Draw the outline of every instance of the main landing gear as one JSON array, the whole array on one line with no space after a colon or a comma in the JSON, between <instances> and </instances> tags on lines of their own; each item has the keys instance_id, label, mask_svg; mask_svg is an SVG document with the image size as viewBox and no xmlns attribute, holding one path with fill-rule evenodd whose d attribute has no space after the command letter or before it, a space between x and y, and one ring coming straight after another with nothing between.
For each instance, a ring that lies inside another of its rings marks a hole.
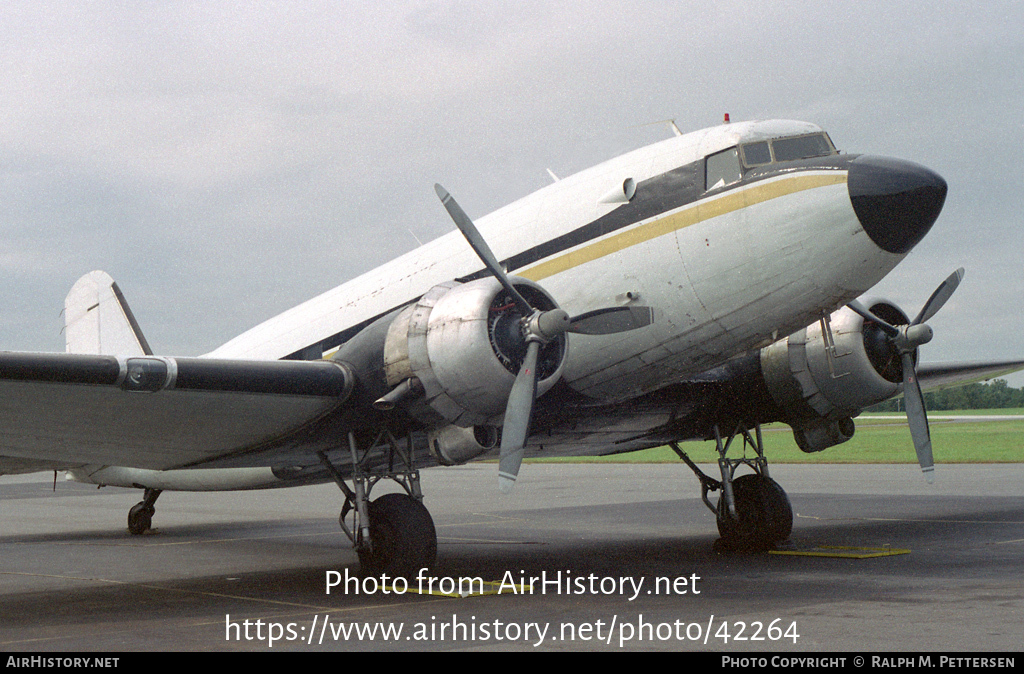
<instances>
[{"instance_id":1,"label":"main landing gear","mask_svg":"<svg viewBox=\"0 0 1024 674\"><path fill-rule=\"evenodd\" d=\"M705 475L675 442L670 443L671 447L694 472L700 480L704 504L715 514L721 539L716 544L716 550L744 552L754 552L767 550L788 539L791 533L793 520L792 509L785 491L769 475L767 461L764 457L760 424L754 425L754 436L745 425L740 422L724 442L717 424L714 428L721 477L720 481ZM744 456L740 458L728 458L727 453L736 437L743 437ZM716 506L709 500L708 493L719 489L723 492ZM735 472L743 464L755 471L735 478ZM754 451L755 457L748 457L745 450L749 445Z\"/></svg>"},{"instance_id":2,"label":"main landing gear","mask_svg":"<svg viewBox=\"0 0 1024 674\"><path fill-rule=\"evenodd\" d=\"M147 488L144 492L144 499L130 509L127 520L129 532L134 535L140 535L152 528L152 518L155 513L155 502L163 490Z\"/></svg>"},{"instance_id":3,"label":"main landing gear","mask_svg":"<svg viewBox=\"0 0 1024 674\"><path fill-rule=\"evenodd\" d=\"M318 453L320 460L345 495L345 501L339 517L339 524L358 554L362 573L367 576L382 575L408 577L415 576L421 568L432 566L436 560L437 544L436 530L432 518L423 504L418 471L414 465L412 440L409 436L404 450L390 431L383 431L365 451L360 452L353 433L348 436L353 468L350 487L323 451ZM370 490L382 479L390 479L402 486L406 494L390 493L369 501Z\"/></svg>"}]
</instances>

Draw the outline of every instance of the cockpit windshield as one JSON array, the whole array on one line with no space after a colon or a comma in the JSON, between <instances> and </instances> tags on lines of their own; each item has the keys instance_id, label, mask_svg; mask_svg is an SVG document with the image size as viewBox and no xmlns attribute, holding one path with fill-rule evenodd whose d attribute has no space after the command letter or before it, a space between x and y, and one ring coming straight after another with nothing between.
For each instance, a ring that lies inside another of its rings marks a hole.
<instances>
[{"instance_id":1,"label":"cockpit windshield","mask_svg":"<svg viewBox=\"0 0 1024 674\"><path fill-rule=\"evenodd\" d=\"M817 133L808 135L780 138L770 141L762 141L740 145L744 165L748 167L760 166L776 162L783 162L835 154L835 150L826 133Z\"/></svg>"},{"instance_id":2,"label":"cockpit windshield","mask_svg":"<svg viewBox=\"0 0 1024 674\"><path fill-rule=\"evenodd\" d=\"M746 169L802 159L838 154L827 134L823 132L785 137L742 144L707 156L705 160L705 190L711 190L740 182Z\"/></svg>"}]
</instances>

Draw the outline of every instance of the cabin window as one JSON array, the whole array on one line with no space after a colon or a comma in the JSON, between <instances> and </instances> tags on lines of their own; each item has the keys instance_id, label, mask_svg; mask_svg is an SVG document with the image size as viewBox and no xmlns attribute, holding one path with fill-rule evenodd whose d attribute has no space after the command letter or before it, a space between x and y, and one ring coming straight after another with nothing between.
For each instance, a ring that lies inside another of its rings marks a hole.
<instances>
[{"instance_id":1,"label":"cabin window","mask_svg":"<svg viewBox=\"0 0 1024 674\"><path fill-rule=\"evenodd\" d=\"M833 148L824 133L811 135L777 139L772 142L772 147L776 161L781 162L821 156L833 155Z\"/></svg>"},{"instance_id":2,"label":"cabin window","mask_svg":"<svg viewBox=\"0 0 1024 674\"><path fill-rule=\"evenodd\" d=\"M771 163L772 159L767 140L741 146L745 166L756 166Z\"/></svg>"},{"instance_id":3,"label":"cabin window","mask_svg":"<svg viewBox=\"0 0 1024 674\"><path fill-rule=\"evenodd\" d=\"M721 152L708 156L706 160L706 191L737 182L742 178L738 149L734 147Z\"/></svg>"}]
</instances>

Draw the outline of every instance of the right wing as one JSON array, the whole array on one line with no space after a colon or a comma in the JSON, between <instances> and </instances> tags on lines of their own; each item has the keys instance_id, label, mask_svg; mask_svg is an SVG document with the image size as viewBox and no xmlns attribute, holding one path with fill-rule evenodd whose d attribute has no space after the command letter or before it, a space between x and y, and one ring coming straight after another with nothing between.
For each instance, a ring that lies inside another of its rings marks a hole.
<instances>
[{"instance_id":1,"label":"right wing","mask_svg":"<svg viewBox=\"0 0 1024 674\"><path fill-rule=\"evenodd\" d=\"M2 352L0 362L0 473L77 467L87 463L164 470L205 463L213 459L256 450L288 436L344 406L355 382L347 367L330 361L255 361L37 353Z\"/></svg>"}]
</instances>

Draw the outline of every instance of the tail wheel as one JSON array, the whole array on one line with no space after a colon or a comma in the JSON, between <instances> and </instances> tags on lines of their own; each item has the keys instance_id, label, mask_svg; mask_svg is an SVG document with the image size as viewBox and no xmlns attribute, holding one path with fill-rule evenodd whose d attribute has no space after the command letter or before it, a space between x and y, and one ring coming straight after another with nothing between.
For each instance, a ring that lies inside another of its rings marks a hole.
<instances>
[{"instance_id":1,"label":"tail wheel","mask_svg":"<svg viewBox=\"0 0 1024 674\"><path fill-rule=\"evenodd\" d=\"M414 577L421 568L433 566L436 560L437 546L436 530L430 514L420 501L406 494L393 493L384 495L369 503L368 508L370 535L373 548L359 553L361 570L364 576L377 576L384 574L394 577Z\"/></svg>"},{"instance_id":2,"label":"tail wheel","mask_svg":"<svg viewBox=\"0 0 1024 674\"><path fill-rule=\"evenodd\" d=\"M735 550L754 551L764 551L789 538L792 531L793 517L791 505L785 492L778 483L770 478L755 474L748 474L735 479L732 484L736 510L736 518L729 515L724 497L719 500L717 515L718 529L724 543Z\"/></svg>"},{"instance_id":3,"label":"tail wheel","mask_svg":"<svg viewBox=\"0 0 1024 674\"><path fill-rule=\"evenodd\" d=\"M134 535L140 535L152 528L152 519L155 513L155 503L162 492L162 490L151 488L146 488L144 492L144 499L130 509L128 517L128 528L130 533Z\"/></svg>"},{"instance_id":4,"label":"tail wheel","mask_svg":"<svg viewBox=\"0 0 1024 674\"><path fill-rule=\"evenodd\" d=\"M128 528L130 533L134 535L140 535L151 529L152 523L152 518L155 513L155 508L146 504L145 502L140 502L130 509L128 517Z\"/></svg>"}]
</instances>

